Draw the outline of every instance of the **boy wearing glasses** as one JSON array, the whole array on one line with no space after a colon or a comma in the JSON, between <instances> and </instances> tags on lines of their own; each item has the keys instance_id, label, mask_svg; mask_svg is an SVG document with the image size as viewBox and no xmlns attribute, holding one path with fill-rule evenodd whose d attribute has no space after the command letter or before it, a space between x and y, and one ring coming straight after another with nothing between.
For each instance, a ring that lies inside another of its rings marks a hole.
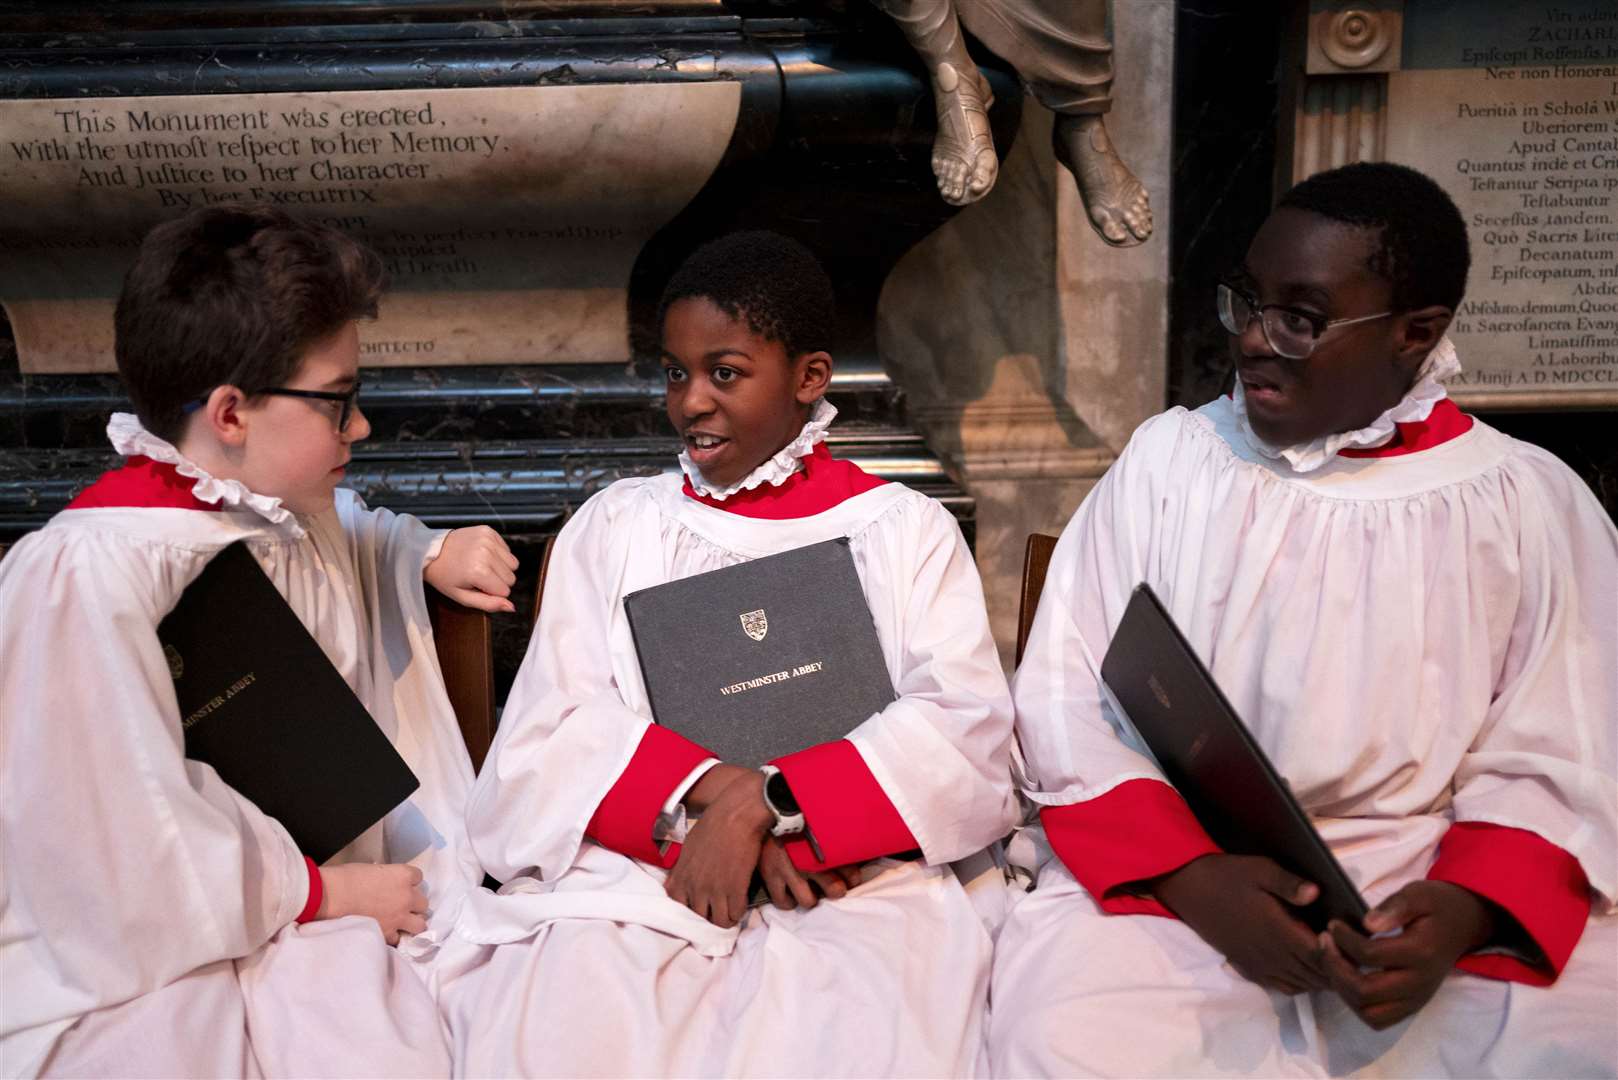
<instances>
[{"instance_id":1,"label":"boy wearing glasses","mask_svg":"<svg viewBox=\"0 0 1618 1080\"><path fill-rule=\"evenodd\" d=\"M483 610L506 610L515 561L491 529L435 531L406 516L370 510L339 484L353 444L370 431L357 403L358 319L374 315L383 280L378 257L342 234L262 207L204 209L158 227L145 238L125 282L116 315L116 359L138 415L114 414L107 432L126 460L0 561L0 778L5 875L0 880L0 1067L5 1075L448 1075L449 1059L438 1012L414 966L430 955L465 890L480 879L461 817L472 775L433 657L421 580ZM282 826L184 753L171 676L155 628L213 556L236 540L246 546L422 782L414 796L322 867L305 858Z\"/></svg>"},{"instance_id":2,"label":"boy wearing glasses","mask_svg":"<svg viewBox=\"0 0 1618 1080\"><path fill-rule=\"evenodd\" d=\"M996 1075L1615 1075L1618 1052L1610 1007L1618 992L1618 786L1614 742L1618 686L1618 534L1584 484L1557 459L1460 413L1439 381L1460 368L1445 332L1463 294L1469 259L1464 221L1446 194L1427 177L1398 165L1358 164L1319 175L1290 190L1253 240L1239 274L1217 291L1237 376L1232 395L1192 412L1176 408L1147 422L1069 524L1055 553L1014 693L1027 796L1040 810L1026 837L1039 865L1037 888L1014 908L997 942L990 1046ZM1098 666L1133 588L1151 584L1373 908L1362 932L1337 922L1317 936L1294 915L1318 890L1266 858L1222 854L1149 759L1127 744L1099 685Z\"/></svg>"}]
</instances>

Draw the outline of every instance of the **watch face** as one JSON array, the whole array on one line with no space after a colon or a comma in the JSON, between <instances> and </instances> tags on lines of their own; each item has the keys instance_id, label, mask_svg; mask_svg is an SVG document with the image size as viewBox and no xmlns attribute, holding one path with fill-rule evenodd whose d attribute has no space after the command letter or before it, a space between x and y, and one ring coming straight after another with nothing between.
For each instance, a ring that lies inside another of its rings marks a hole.
<instances>
[{"instance_id":1,"label":"watch face","mask_svg":"<svg viewBox=\"0 0 1618 1080\"><path fill-rule=\"evenodd\" d=\"M792 815L800 812L800 808L789 787L783 773L776 772L769 776L765 786L768 801L782 815Z\"/></svg>"}]
</instances>

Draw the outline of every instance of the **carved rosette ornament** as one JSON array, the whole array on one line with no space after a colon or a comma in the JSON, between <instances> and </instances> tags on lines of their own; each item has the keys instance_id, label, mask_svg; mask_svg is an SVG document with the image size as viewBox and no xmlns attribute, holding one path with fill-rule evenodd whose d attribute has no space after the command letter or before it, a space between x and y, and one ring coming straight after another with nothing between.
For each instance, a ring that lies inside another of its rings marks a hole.
<instances>
[{"instance_id":1,"label":"carved rosette ornament","mask_svg":"<svg viewBox=\"0 0 1618 1080\"><path fill-rule=\"evenodd\" d=\"M1308 0L1309 11L1306 73L1310 75L1367 74L1396 70L1400 67L1403 14L1403 0Z\"/></svg>"},{"instance_id":2,"label":"carved rosette ornament","mask_svg":"<svg viewBox=\"0 0 1618 1080\"><path fill-rule=\"evenodd\" d=\"M1361 7L1353 7L1336 13L1331 16L1321 44L1329 59L1342 68L1361 70L1373 64L1386 53L1395 36L1392 18L1384 18L1383 13Z\"/></svg>"},{"instance_id":3,"label":"carved rosette ornament","mask_svg":"<svg viewBox=\"0 0 1618 1080\"><path fill-rule=\"evenodd\" d=\"M1291 144L1293 182L1320 171L1357 161L1382 159L1386 135L1386 73L1398 70L1402 61L1403 0L1293 0L1308 9L1307 38L1304 48L1304 76L1297 88Z\"/></svg>"}]
</instances>

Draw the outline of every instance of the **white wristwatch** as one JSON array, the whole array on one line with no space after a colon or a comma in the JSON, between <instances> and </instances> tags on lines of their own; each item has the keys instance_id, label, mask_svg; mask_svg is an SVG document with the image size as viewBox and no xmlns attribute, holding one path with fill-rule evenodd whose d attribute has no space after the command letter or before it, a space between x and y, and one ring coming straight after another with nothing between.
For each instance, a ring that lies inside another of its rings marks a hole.
<instances>
[{"instance_id":1,"label":"white wristwatch","mask_svg":"<svg viewBox=\"0 0 1618 1080\"><path fill-rule=\"evenodd\" d=\"M766 806L774 816L775 822L771 829L771 835L778 837L805 832L805 818L788 785L786 779L779 768L772 765L764 765L760 770L764 777L763 798Z\"/></svg>"}]
</instances>

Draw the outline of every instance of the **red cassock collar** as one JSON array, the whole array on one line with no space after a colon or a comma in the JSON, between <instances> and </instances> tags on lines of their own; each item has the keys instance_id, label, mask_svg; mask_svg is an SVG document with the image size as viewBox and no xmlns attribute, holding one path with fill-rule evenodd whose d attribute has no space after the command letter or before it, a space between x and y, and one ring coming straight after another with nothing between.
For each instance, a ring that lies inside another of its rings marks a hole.
<instances>
[{"instance_id":1,"label":"red cassock collar","mask_svg":"<svg viewBox=\"0 0 1618 1080\"><path fill-rule=\"evenodd\" d=\"M175 465L137 455L128 458L122 467L107 472L70 502L68 510L103 508L171 508L216 511L222 509L219 502L203 502L192 493L196 480L180 475Z\"/></svg>"},{"instance_id":2,"label":"red cassock collar","mask_svg":"<svg viewBox=\"0 0 1618 1080\"><path fill-rule=\"evenodd\" d=\"M1366 448L1346 448L1338 451L1338 456L1353 458L1375 458L1399 456L1433 448L1468 432L1473 426L1474 418L1462 412L1450 398L1446 397L1437 401L1426 420L1404 423L1396 423L1393 438L1381 446ZM1233 393L1226 393L1224 397L1233 398Z\"/></svg>"},{"instance_id":3,"label":"red cassock collar","mask_svg":"<svg viewBox=\"0 0 1618 1080\"><path fill-rule=\"evenodd\" d=\"M1436 402L1426 420L1397 424L1394 436L1386 445L1370 448L1346 448L1339 451L1339 456L1351 458L1373 458L1399 456L1433 448L1460 436L1472 429L1474 418L1462 412L1450 398L1446 397Z\"/></svg>"},{"instance_id":4,"label":"red cassock collar","mask_svg":"<svg viewBox=\"0 0 1618 1080\"><path fill-rule=\"evenodd\" d=\"M745 517L778 520L808 517L831 509L850 498L883 485L886 481L871 475L850 462L833 458L825 443L820 443L803 460L803 468L778 486L763 484L756 488L737 492L722 500L696 493L689 478L684 479L683 491L686 496L706 505Z\"/></svg>"}]
</instances>

